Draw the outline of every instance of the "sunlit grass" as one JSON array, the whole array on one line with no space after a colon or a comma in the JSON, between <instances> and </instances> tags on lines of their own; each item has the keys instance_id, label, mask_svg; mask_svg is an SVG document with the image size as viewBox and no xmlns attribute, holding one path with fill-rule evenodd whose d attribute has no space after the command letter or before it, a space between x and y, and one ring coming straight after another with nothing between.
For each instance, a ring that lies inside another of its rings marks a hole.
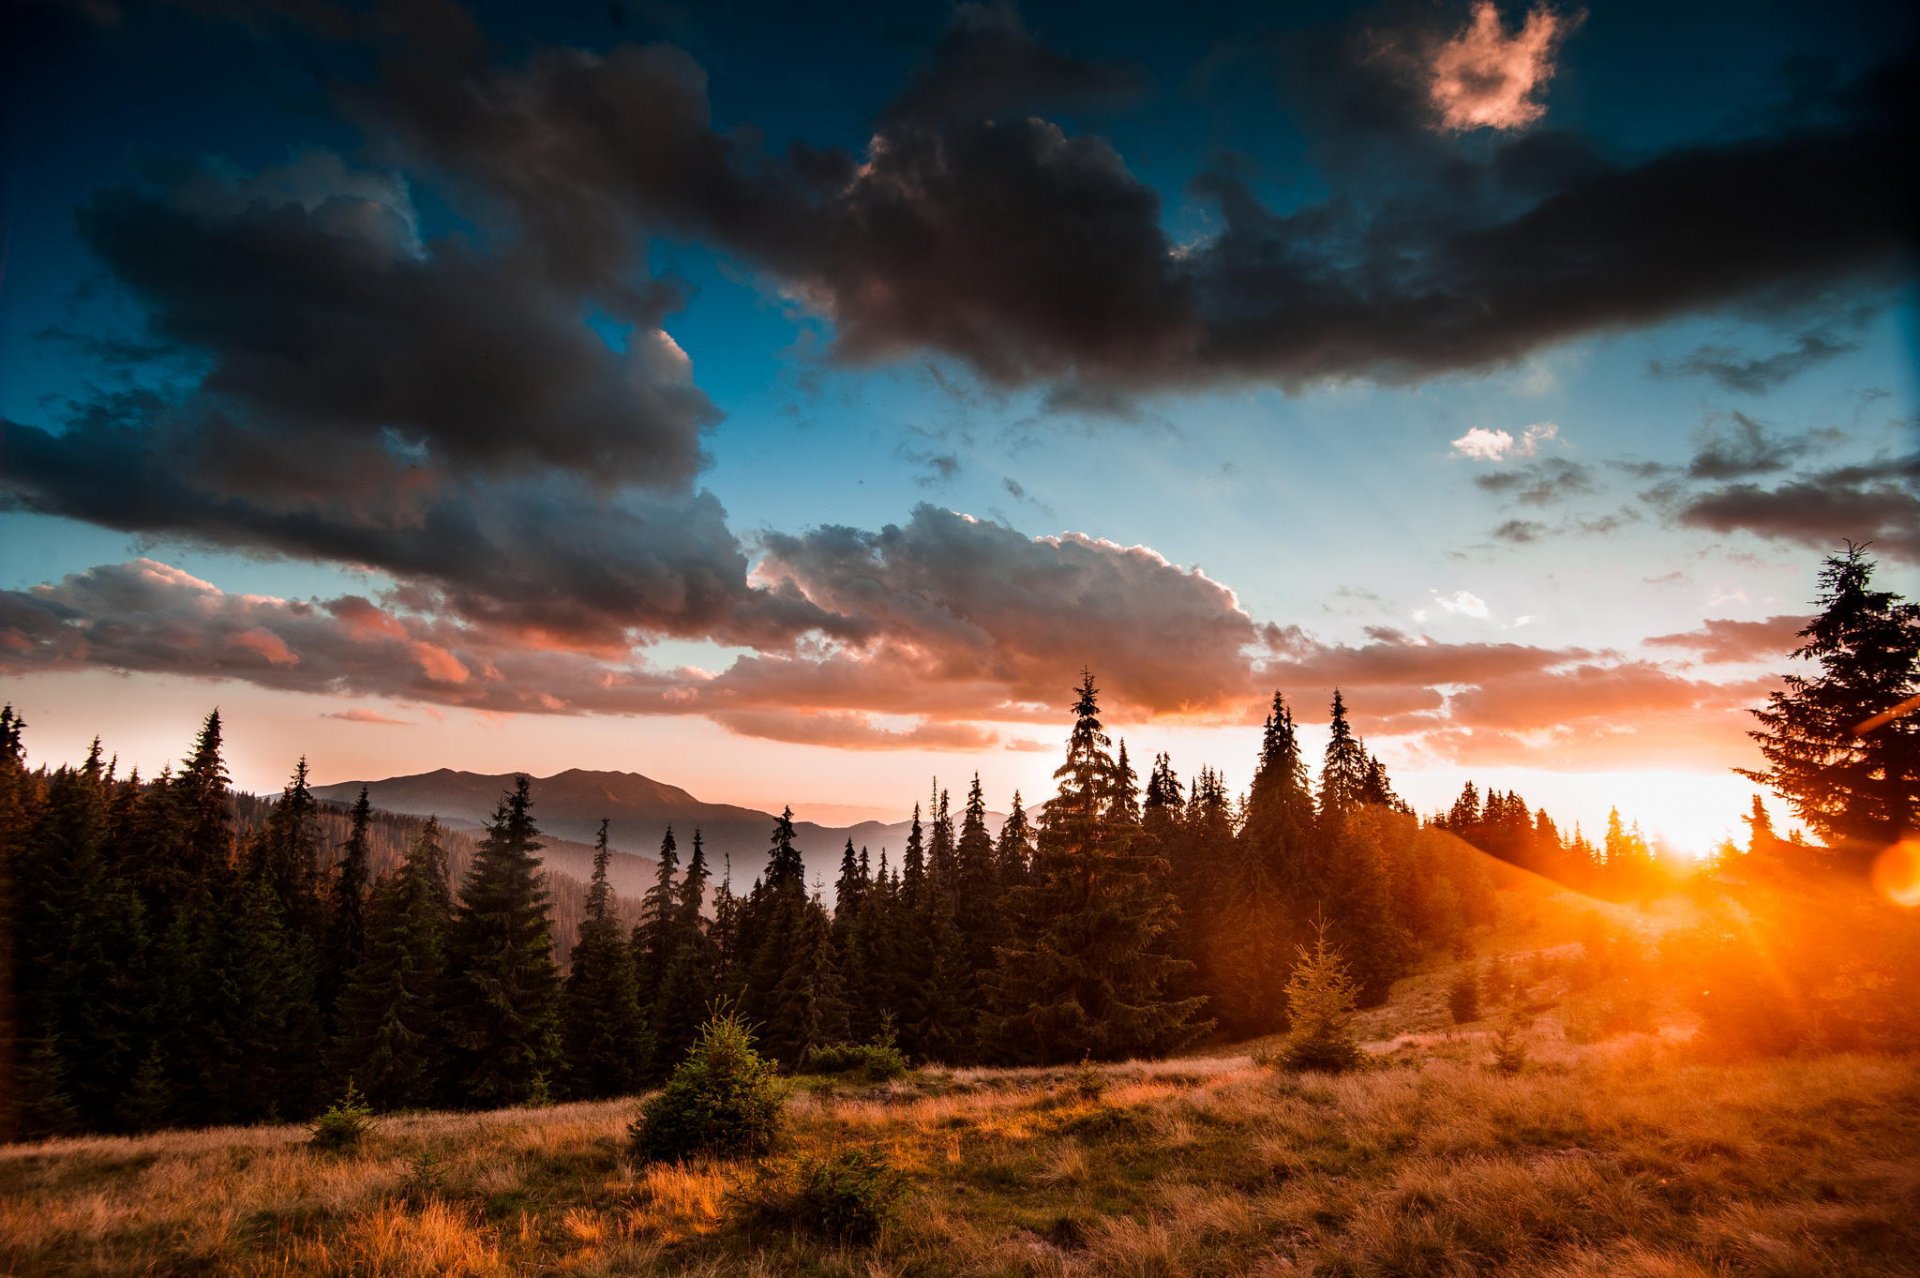
<instances>
[{"instance_id":1,"label":"sunlit grass","mask_svg":"<svg viewBox=\"0 0 1920 1278\"><path fill-rule=\"evenodd\" d=\"M1818 912L1823 955L1843 936L1860 941L1832 985L1797 987L1809 953L1762 896L1745 905L1678 899L1643 908L1602 905L1556 891L1516 894L1471 963L1482 972L1497 951L1502 986L1466 1024L1454 1023L1446 993L1463 966L1444 961L1398 983L1388 1005L1360 1015L1370 1064L1348 1075L1281 1074L1253 1063L1264 1043L1226 1045L1187 1059L1049 1070L928 1069L885 1083L803 1078L787 1104L788 1129L775 1170L859 1148L881 1152L910 1186L900 1214L870 1246L826 1242L750 1205L767 1199L750 1163L636 1164L625 1133L635 1099L483 1113L390 1115L355 1150L333 1155L308 1149L306 1127L224 1129L0 1147L0 1273L288 1275L752 1274L895 1275L1527 1275L1541 1278L1910 1273L1920 1241L1920 1058L1891 1051L1829 1051L1834 1033L1874 1030L1845 999L1897 1011L1912 1001L1861 976L1912 942L1907 930L1870 936L1857 906L1796 895L1792 918ZM1758 998L1782 982L1812 1007L1819 1034L1787 1058L1741 1059L1702 1031L1691 954L1731 936ZM1494 1028L1519 1024L1527 1065L1513 1077L1491 1067Z\"/></svg>"}]
</instances>

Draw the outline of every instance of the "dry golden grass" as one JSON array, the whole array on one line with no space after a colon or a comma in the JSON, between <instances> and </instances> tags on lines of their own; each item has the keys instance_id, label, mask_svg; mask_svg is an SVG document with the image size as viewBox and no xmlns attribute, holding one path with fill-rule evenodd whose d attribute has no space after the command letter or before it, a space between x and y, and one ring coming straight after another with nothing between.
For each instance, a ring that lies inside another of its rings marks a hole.
<instances>
[{"instance_id":1,"label":"dry golden grass","mask_svg":"<svg viewBox=\"0 0 1920 1278\"><path fill-rule=\"evenodd\" d=\"M879 1087L804 1089L790 1103L792 1154L804 1157L855 1144L884 1148L913 1186L901 1219L870 1247L844 1248L754 1223L730 1196L751 1173L739 1165L635 1166L622 1140L633 1102L388 1119L357 1153L309 1153L303 1128L280 1127L73 1140L0 1149L0 1271L19 1274L505 1275L509 1274L1456 1275L1912 1274L1920 1250L1920 1061L1894 1056L1837 1056L1747 1064L1708 1064L1680 1045L1642 1034L1585 1046L1540 1033L1520 1077L1492 1073L1481 1040L1443 1036L1349 1077L1275 1075L1231 1056L1102 1069L1103 1088L1086 1089L1078 1071L945 1071Z\"/></svg>"}]
</instances>

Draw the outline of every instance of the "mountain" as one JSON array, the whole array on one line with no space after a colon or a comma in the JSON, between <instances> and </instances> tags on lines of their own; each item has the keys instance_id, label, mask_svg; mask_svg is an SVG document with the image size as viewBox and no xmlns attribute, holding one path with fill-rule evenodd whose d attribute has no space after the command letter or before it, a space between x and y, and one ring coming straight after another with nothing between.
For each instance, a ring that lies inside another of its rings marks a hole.
<instances>
[{"instance_id":1,"label":"mountain","mask_svg":"<svg viewBox=\"0 0 1920 1278\"><path fill-rule=\"evenodd\" d=\"M662 835L672 825L683 864L696 826L701 829L716 883L731 858L734 890L744 893L764 866L776 816L753 808L704 802L683 789L636 773L573 769L532 780L533 814L541 830L552 837L590 845L603 818L609 819L609 843L619 854L609 876L622 894L638 895L650 881ZM514 773L492 775L442 769L433 772L370 781L347 781L313 788L315 795L330 802L351 803L365 783L373 806L388 812L437 817L456 830L483 827L514 780ZM819 879L830 902L843 846L850 837L856 847L868 847L876 865L883 847L897 869L911 818L891 823L870 820L849 826L829 826L799 819L796 813L796 843L805 857L810 882ZM988 829L997 834L1003 816L989 812Z\"/></svg>"}]
</instances>

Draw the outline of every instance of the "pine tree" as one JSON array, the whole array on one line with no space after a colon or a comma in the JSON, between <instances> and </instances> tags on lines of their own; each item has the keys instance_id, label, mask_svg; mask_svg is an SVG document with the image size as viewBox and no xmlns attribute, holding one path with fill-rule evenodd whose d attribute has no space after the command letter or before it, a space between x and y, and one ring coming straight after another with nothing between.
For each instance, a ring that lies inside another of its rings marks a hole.
<instances>
[{"instance_id":1,"label":"pine tree","mask_svg":"<svg viewBox=\"0 0 1920 1278\"><path fill-rule=\"evenodd\" d=\"M766 873L742 912L742 968L739 1004L741 1016L757 1027L768 1054L785 1065L795 1066L833 1018L829 1006L834 996L831 958L823 907L806 892L804 859L795 845L791 807L784 809L773 830Z\"/></svg>"},{"instance_id":2,"label":"pine tree","mask_svg":"<svg viewBox=\"0 0 1920 1278\"><path fill-rule=\"evenodd\" d=\"M368 909L366 946L362 957L350 971L337 1008L339 1029L332 1057L334 1074L352 1079L376 1109L387 1110L423 1106L443 1097L441 1083L445 1062L446 1032L442 1009L446 980L447 945L452 919L439 823L430 818L415 836L400 867L382 878L372 891Z\"/></svg>"},{"instance_id":3,"label":"pine tree","mask_svg":"<svg viewBox=\"0 0 1920 1278\"><path fill-rule=\"evenodd\" d=\"M1032 852L1031 830L1020 793L1015 790L1008 815L1000 830L995 849L998 876L1003 893L1025 881Z\"/></svg>"},{"instance_id":4,"label":"pine tree","mask_svg":"<svg viewBox=\"0 0 1920 1278\"><path fill-rule=\"evenodd\" d=\"M609 821L601 821L586 906L563 991L561 1025L563 1081L567 1095L577 1099L593 1099L624 1094L638 1088L649 1059L633 950L621 934L608 877L611 852L608 842ZM671 903L662 925L669 938L662 942L663 957L670 948L671 932L679 917Z\"/></svg>"},{"instance_id":5,"label":"pine tree","mask_svg":"<svg viewBox=\"0 0 1920 1278\"><path fill-rule=\"evenodd\" d=\"M330 1017L341 989L364 953L367 939L366 913L370 874L370 838L371 808L368 787L362 786L351 812L349 834L332 883L327 978L322 990L322 1008ZM304 784L304 758L299 776Z\"/></svg>"},{"instance_id":6,"label":"pine tree","mask_svg":"<svg viewBox=\"0 0 1920 1278\"><path fill-rule=\"evenodd\" d=\"M1820 574L1819 614L1799 633L1803 643L1790 654L1797 661L1817 663L1818 673L1783 675L1784 689L1770 694L1767 707L1753 711L1761 726L1751 733L1767 763L1764 768L1737 771L1783 795L1802 820L1849 865L1862 870L1886 847L1914 831L1920 816L1920 713L1913 713L1920 690L1920 605L1870 587L1876 562L1851 542L1845 552L1827 557Z\"/></svg>"},{"instance_id":7,"label":"pine tree","mask_svg":"<svg viewBox=\"0 0 1920 1278\"><path fill-rule=\"evenodd\" d=\"M1351 729L1341 693L1336 688L1332 702L1330 724L1331 732L1322 767L1319 810L1323 822L1330 833L1337 832L1339 824L1350 811L1364 802L1370 761L1364 748Z\"/></svg>"},{"instance_id":8,"label":"pine tree","mask_svg":"<svg viewBox=\"0 0 1920 1278\"><path fill-rule=\"evenodd\" d=\"M462 887L449 942L450 994L447 1020L460 1099L476 1108L525 1102L549 1075L555 1062L558 977L552 954L549 897L542 883L528 777L521 775L499 805Z\"/></svg>"},{"instance_id":9,"label":"pine tree","mask_svg":"<svg viewBox=\"0 0 1920 1278\"><path fill-rule=\"evenodd\" d=\"M703 917L705 891L709 877L701 831L696 827L677 905L675 935L671 955L650 1015L650 1057L647 1079L663 1078L694 1043L700 1028L709 1018L718 993L718 956Z\"/></svg>"},{"instance_id":10,"label":"pine tree","mask_svg":"<svg viewBox=\"0 0 1920 1278\"><path fill-rule=\"evenodd\" d=\"M1138 827L1114 818L1119 782L1098 713L1097 690L1091 674L1083 672L1066 759L1055 774L1060 791L1049 804L1029 883L1013 893L1014 939L1000 952L986 1034L1001 1059L1045 1064L1083 1058L1114 1059L1173 1050L1206 1030L1196 1019L1204 999L1168 997L1167 986L1186 966L1163 949L1178 913L1165 882L1166 862L1142 852Z\"/></svg>"},{"instance_id":11,"label":"pine tree","mask_svg":"<svg viewBox=\"0 0 1920 1278\"><path fill-rule=\"evenodd\" d=\"M1282 1062L1292 1069L1338 1071L1353 1068L1363 1059L1354 1019L1357 992L1338 951L1329 940L1325 926L1318 928L1313 946L1301 948L1286 987L1288 1033L1280 1052Z\"/></svg>"},{"instance_id":12,"label":"pine tree","mask_svg":"<svg viewBox=\"0 0 1920 1278\"><path fill-rule=\"evenodd\" d=\"M1761 796L1757 794L1752 797L1751 813L1744 819L1749 826L1750 832L1746 854L1758 861L1766 860L1775 856L1781 842L1774 829L1770 815Z\"/></svg>"},{"instance_id":13,"label":"pine tree","mask_svg":"<svg viewBox=\"0 0 1920 1278\"><path fill-rule=\"evenodd\" d=\"M640 919L631 934L635 969L642 997L650 1004L656 995L670 959L678 917L679 890L675 881L678 870L677 845L670 824L664 834L658 854L655 881L642 898Z\"/></svg>"}]
</instances>

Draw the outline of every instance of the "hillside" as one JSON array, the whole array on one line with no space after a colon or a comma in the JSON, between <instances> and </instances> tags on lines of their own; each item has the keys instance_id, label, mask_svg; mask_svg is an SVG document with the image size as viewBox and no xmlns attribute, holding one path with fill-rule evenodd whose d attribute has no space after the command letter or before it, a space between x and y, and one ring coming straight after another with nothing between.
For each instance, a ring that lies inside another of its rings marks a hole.
<instances>
[{"instance_id":1,"label":"hillside","mask_svg":"<svg viewBox=\"0 0 1920 1278\"><path fill-rule=\"evenodd\" d=\"M617 861L612 881L620 892L637 896L650 880L654 855L669 824L684 854L694 828L701 829L710 863L718 875L731 857L736 889L743 890L763 867L775 814L741 806L704 802L683 789L633 772L572 769L532 780L535 817L546 836L591 845L602 819L609 819L609 843L622 853L647 860L644 868ZM419 816L437 815L452 828L478 828L486 822L515 776L440 769L432 772L375 780L353 780L315 787L315 795L329 802L351 804L364 784L376 809ZM805 856L809 881L820 879L829 902L844 843L869 848L876 862L884 848L897 864L911 821L867 821L848 826L824 825L805 820L803 811L796 813L797 844ZM988 828L997 833L1003 815L988 813Z\"/></svg>"},{"instance_id":2,"label":"hillside","mask_svg":"<svg viewBox=\"0 0 1920 1278\"><path fill-rule=\"evenodd\" d=\"M785 1147L770 1164L639 1165L626 1150L634 1099L478 1113L388 1117L356 1153L311 1152L299 1126L78 1139L0 1148L0 1271L27 1274L702 1275L1523 1275L1540 1278L1907 1273L1920 1247L1920 1059L1871 1052L1731 1063L1705 1055L1677 1024L1623 1033L1595 1029L1578 978L1582 945L1565 941L1592 903L1515 879L1506 883L1502 924L1477 939L1516 975L1505 1005L1464 1026L1435 1013L1435 997L1459 970L1447 963L1406 979L1366 1019L1372 1066L1347 1076L1276 1073L1244 1045L1182 1060L1049 1070L926 1069L879 1086L801 1077L788 1102ZM794 1189L807 1168L848 1149L874 1151L899 1172L905 1190L895 1217L871 1244L827 1239ZM1525 1065L1511 1075L1491 1068L1496 1018L1523 1012ZM1600 907L1610 924L1664 930L1669 912Z\"/></svg>"}]
</instances>

